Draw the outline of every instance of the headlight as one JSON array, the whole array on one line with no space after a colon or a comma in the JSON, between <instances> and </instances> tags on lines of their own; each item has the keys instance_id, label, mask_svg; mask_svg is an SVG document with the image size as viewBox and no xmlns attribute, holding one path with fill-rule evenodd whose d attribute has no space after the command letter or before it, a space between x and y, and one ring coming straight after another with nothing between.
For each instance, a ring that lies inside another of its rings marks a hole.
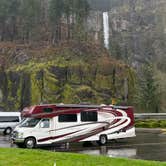
<instances>
[{"instance_id":1,"label":"headlight","mask_svg":"<svg viewBox=\"0 0 166 166\"><path fill-rule=\"evenodd\" d=\"M23 133L18 133L18 138L21 138L19 139L23 138Z\"/></svg>"}]
</instances>

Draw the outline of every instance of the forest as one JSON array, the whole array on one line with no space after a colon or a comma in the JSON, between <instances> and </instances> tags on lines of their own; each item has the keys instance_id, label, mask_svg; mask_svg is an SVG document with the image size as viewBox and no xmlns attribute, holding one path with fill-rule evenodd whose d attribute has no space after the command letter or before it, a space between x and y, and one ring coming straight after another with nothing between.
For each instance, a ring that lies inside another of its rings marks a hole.
<instances>
[{"instance_id":1,"label":"forest","mask_svg":"<svg viewBox=\"0 0 166 166\"><path fill-rule=\"evenodd\" d=\"M16 41L26 43L37 41L47 42L50 44L56 44L62 40L69 40L75 38L79 38L82 40L86 37L84 29L84 25L89 9L89 5L86 0L60 0L62 1L56 0L0 0L0 41Z\"/></svg>"}]
</instances>

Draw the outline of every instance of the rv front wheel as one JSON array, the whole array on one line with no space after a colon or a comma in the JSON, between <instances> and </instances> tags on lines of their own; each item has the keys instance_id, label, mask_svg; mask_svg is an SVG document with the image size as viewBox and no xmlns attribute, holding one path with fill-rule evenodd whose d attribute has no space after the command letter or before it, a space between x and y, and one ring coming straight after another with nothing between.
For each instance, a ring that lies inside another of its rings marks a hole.
<instances>
[{"instance_id":1,"label":"rv front wheel","mask_svg":"<svg viewBox=\"0 0 166 166\"><path fill-rule=\"evenodd\" d=\"M36 142L35 138L29 137L31 138L27 138L24 143L25 148L32 149L36 147Z\"/></svg>"},{"instance_id":2,"label":"rv front wheel","mask_svg":"<svg viewBox=\"0 0 166 166\"><path fill-rule=\"evenodd\" d=\"M105 135L101 135L99 141L100 146L101 145L105 145L107 142L107 136Z\"/></svg>"}]
</instances>

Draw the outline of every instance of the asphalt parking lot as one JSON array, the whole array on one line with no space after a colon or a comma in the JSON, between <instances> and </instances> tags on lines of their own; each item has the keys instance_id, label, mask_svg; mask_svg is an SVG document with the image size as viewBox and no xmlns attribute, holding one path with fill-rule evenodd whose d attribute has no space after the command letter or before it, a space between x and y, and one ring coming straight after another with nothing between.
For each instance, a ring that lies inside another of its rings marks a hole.
<instances>
[{"instance_id":1,"label":"asphalt parking lot","mask_svg":"<svg viewBox=\"0 0 166 166\"><path fill-rule=\"evenodd\" d=\"M151 160L162 161L166 161L166 135L158 131L148 131L140 130L142 131L137 131L137 136L134 138L130 138L122 140L118 140L117 142L110 142L105 146L99 146L95 144L87 144L86 146L81 143L71 144L70 144L67 149L65 145L58 146L49 146L39 147L40 149L57 152L58 151L63 151L68 152L79 153L97 155L105 155L111 157L121 157L139 159ZM0 133L0 147L4 147L11 148L16 147L18 146L12 144L9 136L4 136Z\"/></svg>"}]
</instances>

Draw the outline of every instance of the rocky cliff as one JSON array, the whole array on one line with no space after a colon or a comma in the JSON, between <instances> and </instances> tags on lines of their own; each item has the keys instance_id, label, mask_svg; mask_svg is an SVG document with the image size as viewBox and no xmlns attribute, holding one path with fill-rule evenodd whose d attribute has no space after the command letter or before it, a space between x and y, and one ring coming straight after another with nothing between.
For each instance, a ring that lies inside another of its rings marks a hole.
<instances>
[{"instance_id":1,"label":"rocky cliff","mask_svg":"<svg viewBox=\"0 0 166 166\"><path fill-rule=\"evenodd\" d=\"M37 42L30 41L25 43L35 43L33 44L15 44L18 43L24 43L19 40L12 43L6 41L0 43L0 110L17 110L30 105L42 103L56 103L60 102L67 103L78 103L82 102L101 103L111 103L112 99L116 98L117 103L126 102L133 105L134 96L136 90L135 85L136 77L132 67L139 70L141 65L150 60L155 66L156 77L159 82L159 89L161 93L161 100L162 111L165 111L166 83L165 77L166 73L166 13L166 0L88 0L91 8L84 24L86 40L82 39L74 42L69 40L63 40L63 35L66 34L66 26L65 22L60 23L63 25L60 30L62 38L55 47L51 46L48 40ZM104 39L103 12L107 12L108 18L108 30L109 38L109 50L104 49ZM47 46L42 45L45 41Z\"/></svg>"},{"instance_id":2,"label":"rocky cliff","mask_svg":"<svg viewBox=\"0 0 166 166\"><path fill-rule=\"evenodd\" d=\"M69 44L64 42L60 47L38 48L34 46L29 46L7 43L2 43L0 46L0 57L1 61L0 78L0 109L10 111L22 109L23 107L42 103L75 103L86 102L102 104L103 103L110 103L115 96L119 102L124 102L125 92L124 85L127 78L128 94L128 102L131 102L134 92L134 72L131 68L120 61L118 61L109 56L108 51L96 44L78 43L73 42Z\"/></svg>"},{"instance_id":3,"label":"rocky cliff","mask_svg":"<svg viewBox=\"0 0 166 166\"><path fill-rule=\"evenodd\" d=\"M121 58L135 67L139 67L140 63L144 63L146 59L147 60L151 60L156 62L159 69L166 72L165 64L166 64L165 58L166 59L166 16L166 0L101 0L103 1L97 0L88 0L90 4L91 8L96 16L96 12L100 13L100 17L98 17L98 26L96 27L101 27L99 31L102 31L102 12L108 11L109 15L110 49L111 54L119 58Z\"/></svg>"},{"instance_id":4,"label":"rocky cliff","mask_svg":"<svg viewBox=\"0 0 166 166\"><path fill-rule=\"evenodd\" d=\"M109 50L113 56L117 59L122 59L128 64L133 67L138 71L140 70L141 66L147 62L151 62L155 67L156 72L155 72L157 80L159 86L159 90L161 95L161 111L166 111L165 97L166 99L166 81L165 77L166 73L166 15L166 0L101 0L88 0L90 4L92 10L94 14L98 13L98 18L95 22L99 24L97 27L101 27L95 29L97 33L100 36L99 40L103 42L103 23L102 12L108 12L109 18Z\"/></svg>"}]
</instances>

